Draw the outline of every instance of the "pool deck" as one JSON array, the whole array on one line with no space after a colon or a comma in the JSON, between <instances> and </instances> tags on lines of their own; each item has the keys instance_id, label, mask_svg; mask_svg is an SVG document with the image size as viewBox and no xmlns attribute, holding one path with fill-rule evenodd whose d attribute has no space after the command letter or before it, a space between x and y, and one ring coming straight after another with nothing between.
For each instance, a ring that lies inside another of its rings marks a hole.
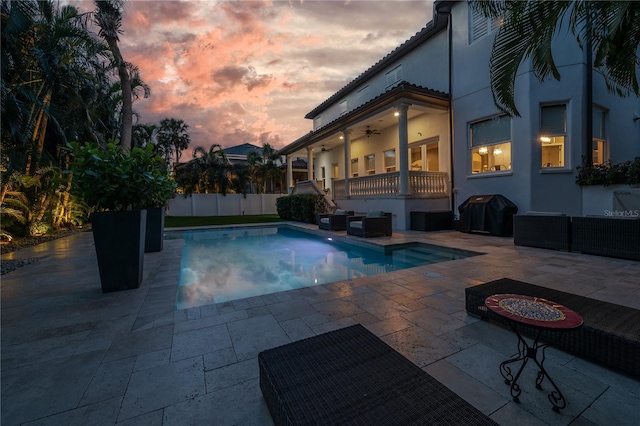
<instances>
[{"instance_id":1,"label":"pool deck","mask_svg":"<svg viewBox=\"0 0 640 426\"><path fill-rule=\"evenodd\" d=\"M519 403L513 402L498 370L499 363L515 353L516 341L511 331L466 315L464 288L506 277L640 309L640 262L514 246L513 239L455 232L394 232L394 236L369 240L381 245L417 241L485 253L479 256L307 288L183 310L174 310L179 277L182 239L165 240L163 252L145 254L144 284L138 289L102 295L91 233L82 233L2 256L2 259L43 257L37 261L1 277L1 425L269 425L273 424L259 389L257 356L260 351L358 322L501 425L635 425L640 415L640 381L552 348L548 350L545 366L567 399L567 407L557 415L547 400L548 382L539 391L535 387L535 368L528 364L519 382L523 391Z\"/></svg>"}]
</instances>

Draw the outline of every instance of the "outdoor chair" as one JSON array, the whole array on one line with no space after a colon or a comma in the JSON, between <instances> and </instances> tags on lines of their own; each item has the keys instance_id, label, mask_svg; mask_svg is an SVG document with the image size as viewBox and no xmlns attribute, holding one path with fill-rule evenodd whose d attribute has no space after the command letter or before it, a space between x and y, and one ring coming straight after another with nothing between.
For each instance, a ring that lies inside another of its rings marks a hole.
<instances>
[{"instance_id":1,"label":"outdoor chair","mask_svg":"<svg viewBox=\"0 0 640 426\"><path fill-rule=\"evenodd\" d=\"M347 234L367 238L371 237L390 236L392 235L392 217L391 213L387 213L380 211L371 211L365 216L351 216L347 217Z\"/></svg>"},{"instance_id":2,"label":"outdoor chair","mask_svg":"<svg viewBox=\"0 0 640 426\"><path fill-rule=\"evenodd\" d=\"M319 229L333 231L342 231L346 230L347 217L352 215L355 213L352 211L348 211L337 209L334 214L330 214L322 213L317 215L317 221Z\"/></svg>"}]
</instances>

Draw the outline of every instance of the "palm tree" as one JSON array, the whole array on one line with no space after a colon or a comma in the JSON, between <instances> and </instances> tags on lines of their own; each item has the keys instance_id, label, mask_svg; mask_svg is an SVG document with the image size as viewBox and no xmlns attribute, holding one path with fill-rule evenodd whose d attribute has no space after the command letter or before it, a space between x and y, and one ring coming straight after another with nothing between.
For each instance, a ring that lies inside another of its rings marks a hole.
<instances>
[{"instance_id":1,"label":"palm tree","mask_svg":"<svg viewBox=\"0 0 640 426\"><path fill-rule=\"evenodd\" d=\"M269 143L264 143L262 149L263 176L264 192L265 194L267 191L267 183L271 183L271 188L270 192L273 192L276 179L281 179L281 174L277 163L281 158L273 147Z\"/></svg>"},{"instance_id":2,"label":"palm tree","mask_svg":"<svg viewBox=\"0 0 640 426\"><path fill-rule=\"evenodd\" d=\"M182 119L166 118L161 121L158 136L158 142L162 152L166 155L165 158L169 161L169 155L174 149L176 156L176 163L179 163L182 150L187 149L190 142L190 138L187 132L189 127Z\"/></svg>"},{"instance_id":3,"label":"palm tree","mask_svg":"<svg viewBox=\"0 0 640 426\"><path fill-rule=\"evenodd\" d=\"M595 55L593 65L602 72L609 90L621 96L640 95L638 79L640 32L640 1L623 1L551 0L547 1L529 0L508 1L502 0L472 0L472 7L489 17L502 19L502 24L496 36L490 60L491 89L495 104L502 111L513 116L520 116L514 100L515 80L519 64L531 58L534 75L541 81L550 76L559 81L561 76L555 64L552 51L552 39L562 29L561 23L568 22L569 28L584 50L591 48Z\"/></svg>"},{"instance_id":4,"label":"palm tree","mask_svg":"<svg viewBox=\"0 0 640 426\"><path fill-rule=\"evenodd\" d=\"M97 9L94 15L95 22L100 29L99 34L105 41L108 45L113 57L114 64L118 72L122 94L121 126L120 129L120 142L123 150L127 150L131 148L133 117L131 78L127 64L123 58L118 45L119 40L119 36L122 32L121 27L122 21L124 0L95 0Z\"/></svg>"}]
</instances>

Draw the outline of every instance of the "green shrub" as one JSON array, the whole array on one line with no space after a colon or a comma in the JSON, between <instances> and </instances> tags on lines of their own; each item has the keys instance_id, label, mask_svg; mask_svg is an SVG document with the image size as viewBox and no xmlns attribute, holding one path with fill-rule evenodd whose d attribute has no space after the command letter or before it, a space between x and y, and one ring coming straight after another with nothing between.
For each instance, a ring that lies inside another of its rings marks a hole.
<instances>
[{"instance_id":1,"label":"green shrub","mask_svg":"<svg viewBox=\"0 0 640 426\"><path fill-rule=\"evenodd\" d=\"M631 185L640 183L640 159L633 161L628 161L623 163L613 164L610 161L602 164L589 166L577 166L578 174L576 179L576 183L581 186L596 185L608 186L614 184L627 184Z\"/></svg>"},{"instance_id":2,"label":"green shrub","mask_svg":"<svg viewBox=\"0 0 640 426\"><path fill-rule=\"evenodd\" d=\"M298 194L277 198L277 210L278 214L282 219L307 223L316 223L316 217L318 213L323 211L323 205L324 199L321 195L309 194Z\"/></svg>"}]
</instances>

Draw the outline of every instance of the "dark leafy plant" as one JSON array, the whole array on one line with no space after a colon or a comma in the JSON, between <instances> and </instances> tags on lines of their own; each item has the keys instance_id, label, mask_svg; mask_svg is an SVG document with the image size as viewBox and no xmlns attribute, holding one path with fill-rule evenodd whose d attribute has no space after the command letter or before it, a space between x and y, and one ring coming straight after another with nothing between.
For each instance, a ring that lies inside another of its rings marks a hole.
<instances>
[{"instance_id":1,"label":"dark leafy plant","mask_svg":"<svg viewBox=\"0 0 640 426\"><path fill-rule=\"evenodd\" d=\"M278 214L282 219L302 222L307 223L316 223L317 214L323 210L324 199L322 196L313 194L297 194L278 198L276 201Z\"/></svg>"},{"instance_id":2,"label":"dark leafy plant","mask_svg":"<svg viewBox=\"0 0 640 426\"><path fill-rule=\"evenodd\" d=\"M69 145L70 153L73 159L70 172L73 173L73 181L72 192L80 197L91 207L97 210L123 211L129 210L133 207L157 207L165 205L173 196L175 189L175 183L170 178L165 164L162 158L154 153L152 144L143 149L138 147L123 152L115 142L109 142L104 149L95 144L81 145L74 142Z\"/></svg>"},{"instance_id":3,"label":"dark leafy plant","mask_svg":"<svg viewBox=\"0 0 640 426\"><path fill-rule=\"evenodd\" d=\"M577 166L578 174L576 178L576 183L581 186L596 185L608 186L615 184L627 184L631 185L640 183L640 159L633 161L628 161L623 163L613 164L610 161L602 164L597 165Z\"/></svg>"}]
</instances>

